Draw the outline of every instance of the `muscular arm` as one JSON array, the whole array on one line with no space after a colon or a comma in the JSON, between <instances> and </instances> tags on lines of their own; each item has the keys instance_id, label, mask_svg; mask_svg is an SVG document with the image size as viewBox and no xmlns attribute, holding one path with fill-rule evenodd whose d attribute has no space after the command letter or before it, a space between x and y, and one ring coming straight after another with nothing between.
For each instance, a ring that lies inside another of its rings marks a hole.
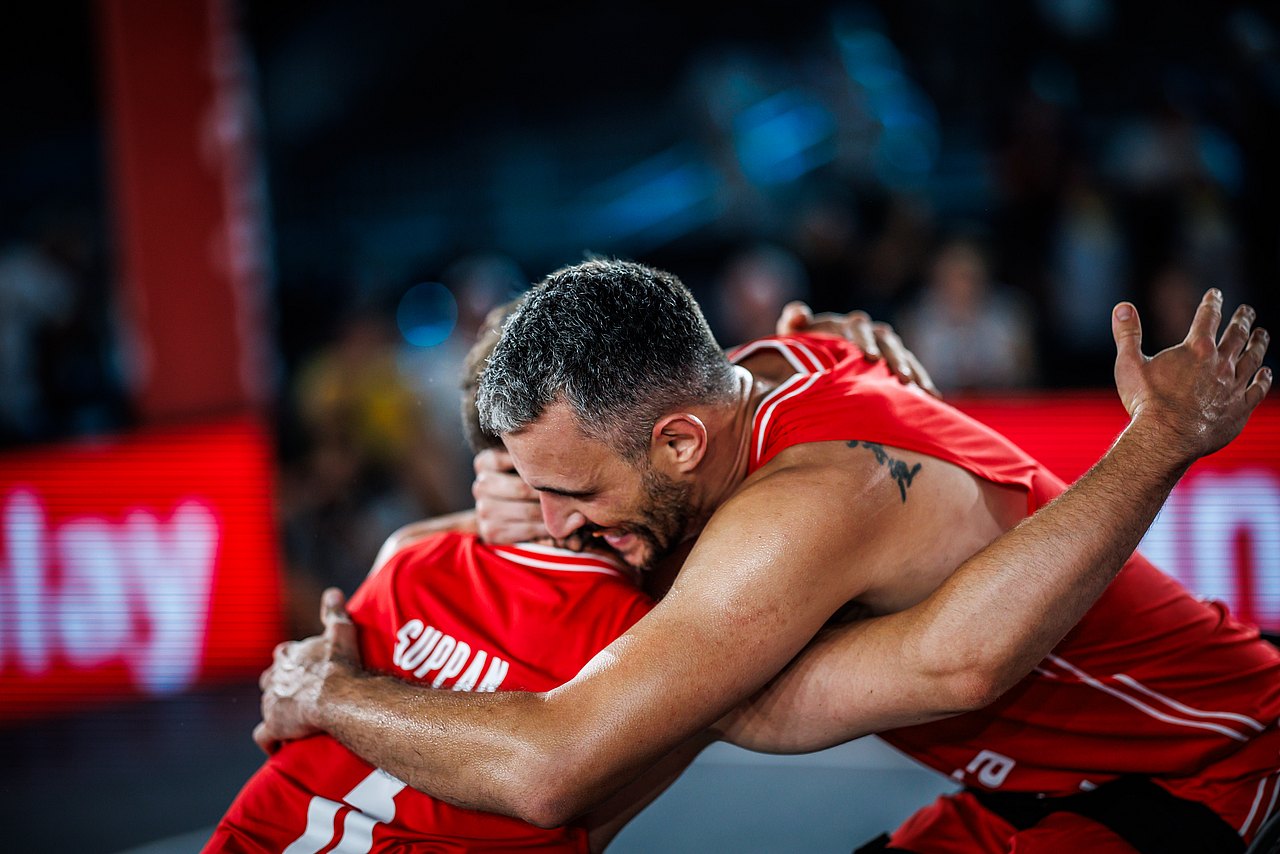
<instances>
[{"instance_id":1,"label":"muscular arm","mask_svg":"<svg viewBox=\"0 0 1280 854\"><path fill-rule=\"evenodd\" d=\"M832 515L823 500L803 500L805 489L822 496L831 488L803 472L784 471L734 498L711 521L670 593L652 613L594 659L571 683L543 694L513 692L479 696L448 692L424 692L389 678L368 676L338 661L330 661L313 696L304 690L269 702L294 705L308 724L328 731L361 756L420 789L454 803L514 815L540 825L559 825L600 801L751 694L797 653L847 594L841 574L811 574L807 567L832 565L851 551L853 535L810 538L799 546L787 532L817 527L818 517ZM264 701L269 726L274 712ZM760 532L743 538L743 529Z\"/></svg>"},{"instance_id":2,"label":"muscular arm","mask_svg":"<svg viewBox=\"0 0 1280 854\"><path fill-rule=\"evenodd\" d=\"M1162 457L1160 432L1137 420L1119 437L1111 451L1067 492L965 562L929 599L906 611L860 621L824 632L780 676L725 724L720 736L740 746L764 752L793 753L821 749L876 731L925 722L988 706L1033 668L1083 616L1135 548L1180 475L1182 466Z\"/></svg>"},{"instance_id":3,"label":"muscular arm","mask_svg":"<svg viewBox=\"0 0 1280 854\"><path fill-rule=\"evenodd\" d=\"M716 513L669 595L654 612L593 660L575 680L547 694L509 693L484 696L419 691L392 680L368 677L336 658L315 663L315 677L293 692L266 691L263 712L276 737L292 737L319 728L330 732L361 756L420 788L452 802L518 816L538 824L558 825L601 800L755 691L799 651L839 603L856 594L844 573L814 573L806 568L855 564L882 545L875 537L853 536L820 475L802 468L774 473L745 489ZM1105 517L1093 506L1083 526L1069 509L1090 502L1061 502L1069 511L1038 516L1012 534L1014 543L991 560L972 560L896 628L859 627L868 643L857 645L858 661L870 660L886 698L878 713L900 715L919 705L938 714L960 711L985 692L967 690L969 662L987 669L984 649L1007 624L1017 627L1000 638L1003 669L1029 668L1080 615L1107 580L1096 576L1098 561L1112 559L1108 572L1118 569L1126 550L1189 461L1230 441L1271 384L1269 372L1250 383L1266 345L1249 345L1239 368L1202 363L1203 341L1186 352L1144 363L1134 340L1125 366L1133 376L1117 378L1134 423L1083 486L1106 496ZM925 668L923 675L900 673L894 662ZM895 531L890 519L876 518L877 530ZM830 535L796 538L795 532L817 529ZM952 648L957 631L972 640ZM1225 381L1247 367L1245 381ZM1011 581L1006 566L1024 567ZM842 502L859 503L862 497L843 494ZM994 600L1003 619L992 620Z\"/></svg>"},{"instance_id":4,"label":"muscular arm","mask_svg":"<svg viewBox=\"0 0 1280 854\"><path fill-rule=\"evenodd\" d=\"M827 631L758 696L722 724L721 736L742 746L762 751L792 753L821 749L875 731L924 722L988 705L1023 677L1074 626L1130 556L1176 482L1192 460L1221 446L1243 426L1243 419L1270 389L1270 371L1257 372L1268 337L1263 329L1248 333L1252 310L1238 311L1217 349L1212 346L1218 323L1217 300L1207 295L1186 342L1152 361L1141 358L1138 322L1116 322L1118 389L1133 419L1106 456L1064 494L968 560L935 594L915 608ZM1187 399L1217 400L1229 388L1239 395L1244 408L1223 408L1223 416L1179 421L1168 395L1182 391L1170 379L1186 377L1183 363L1198 359L1218 362L1201 375L1207 383ZM960 702L953 710L936 700L940 695Z\"/></svg>"}]
</instances>

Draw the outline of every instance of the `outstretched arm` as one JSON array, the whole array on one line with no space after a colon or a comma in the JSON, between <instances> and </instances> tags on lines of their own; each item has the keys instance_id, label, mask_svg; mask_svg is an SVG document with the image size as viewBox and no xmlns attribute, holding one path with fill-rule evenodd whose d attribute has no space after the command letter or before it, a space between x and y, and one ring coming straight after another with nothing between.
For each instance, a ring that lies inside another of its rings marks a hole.
<instances>
[{"instance_id":1,"label":"outstretched arm","mask_svg":"<svg viewBox=\"0 0 1280 854\"><path fill-rule=\"evenodd\" d=\"M1134 550L1179 477L1193 461L1219 449L1235 436L1271 386L1271 371L1259 368L1270 337L1261 328L1252 330L1253 310L1240 307L1220 339L1215 340L1221 317L1221 297L1213 290L1203 299L1185 342L1150 359L1141 354L1141 329L1135 309L1127 303L1117 307L1112 320L1117 347L1116 383L1131 420L1108 454L1063 495L968 560L932 597L908 610L825 632L775 681L723 725L723 737L745 747L770 752L803 752L824 748L870 732L921 723L991 703L1030 671L1086 612ZM939 695L959 698L964 706L952 710L936 702ZM953 682L953 691L938 693L939 680ZM889 678L897 679L891 695L881 689Z\"/></svg>"}]
</instances>

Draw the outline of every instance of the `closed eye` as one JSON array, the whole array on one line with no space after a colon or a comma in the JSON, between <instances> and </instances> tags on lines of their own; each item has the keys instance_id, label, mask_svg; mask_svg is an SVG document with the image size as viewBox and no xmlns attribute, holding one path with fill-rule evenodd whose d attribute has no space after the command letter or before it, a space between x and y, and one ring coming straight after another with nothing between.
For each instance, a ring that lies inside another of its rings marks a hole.
<instances>
[{"instance_id":1,"label":"closed eye","mask_svg":"<svg viewBox=\"0 0 1280 854\"><path fill-rule=\"evenodd\" d=\"M593 497L597 494L595 490L573 490L547 486L534 486L533 488L537 491L565 497L585 500Z\"/></svg>"}]
</instances>

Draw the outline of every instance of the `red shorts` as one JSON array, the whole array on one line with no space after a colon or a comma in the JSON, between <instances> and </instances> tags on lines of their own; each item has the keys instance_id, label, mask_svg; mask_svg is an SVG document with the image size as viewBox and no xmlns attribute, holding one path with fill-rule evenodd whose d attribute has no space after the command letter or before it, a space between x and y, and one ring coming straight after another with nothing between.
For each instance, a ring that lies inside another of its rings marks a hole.
<instances>
[{"instance_id":1,"label":"red shorts","mask_svg":"<svg viewBox=\"0 0 1280 854\"><path fill-rule=\"evenodd\" d=\"M1066 851L1088 851L1092 854L1135 854L1134 849L1108 829L1087 818L1071 813L1053 813L1032 828L1021 831L984 807L968 792L944 796L911 816L892 836L891 844L917 854L1059 854Z\"/></svg>"},{"instance_id":2,"label":"red shorts","mask_svg":"<svg viewBox=\"0 0 1280 854\"><path fill-rule=\"evenodd\" d=\"M914 814L892 836L891 845L920 854L1021 854L1086 850L1094 854L1135 854L1134 849L1106 827L1078 814L1064 812L1051 814L1032 828L1020 831L999 816L982 806L974 796L964 792L941 798ZM1268 816L1280 809L1280 730L1274 727L1194 777L1157 781L1177 796L1207 804L1249 843Z\"/></svg>"}]
</instances>

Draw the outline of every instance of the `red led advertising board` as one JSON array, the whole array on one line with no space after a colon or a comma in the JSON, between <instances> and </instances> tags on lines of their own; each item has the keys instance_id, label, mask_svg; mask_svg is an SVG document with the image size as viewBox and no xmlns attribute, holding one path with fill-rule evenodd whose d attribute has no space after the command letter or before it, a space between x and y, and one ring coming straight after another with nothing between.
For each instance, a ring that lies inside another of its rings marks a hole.
<instances>
[{"instance_id":1,"label":"red led advertising board","mask_svg":"<svg viewBox=\"0 0 1280 854\"><path fill-rule=\"evenodd\" d=\"M109 698L172 695L197 684L250 677L260 672L282 635L281 590L274 519L271 445L264 429L252 421L238 420L179 430L150 431L88 444L70 444L0 456L0 719L22 718Z\"/></svg>"},{"instance_id":2,"label":"red led advertising board","mask_svg":"<svg viewBox=\"0 0 1280 854\"><path fill-rule=\"evenodd\" d=\"M0 721L78 707L106 698L171 695L198 684L255 677L283 635L269 440L259 424L240 420L181 430L154 431L92 444L76 444L0 456ZM1233 445L1194 466L1177 488L1141 547L1157 564L1199 594L1226 602L1238 616L1280 633L1280 405L1268 401ZM1099 457L1127 421L1114 395L1092 394L963 399L957 405L1010 437L1064 478L1073 480Z\"/></svg>"},{"instance_id":3,"label":"red led advertising board","mask_svg":"<svg viewBox=\"0 0 1280 854\"><path fill-rule=\"evenodd\" d=\"M1280 633L1280 402L1268 400L1254 414L1241 436L1225 449L1195 464L1180 482L1141 545L1140 550L1157 565L1199 595L1227 603L1235 615L1272 633ZM1006 435L1063 478L1072 482L1100 457L1128 421L1116 394L1090 394L966 399L955 401L960 408Z\"/></svg>"}]
</instances>

